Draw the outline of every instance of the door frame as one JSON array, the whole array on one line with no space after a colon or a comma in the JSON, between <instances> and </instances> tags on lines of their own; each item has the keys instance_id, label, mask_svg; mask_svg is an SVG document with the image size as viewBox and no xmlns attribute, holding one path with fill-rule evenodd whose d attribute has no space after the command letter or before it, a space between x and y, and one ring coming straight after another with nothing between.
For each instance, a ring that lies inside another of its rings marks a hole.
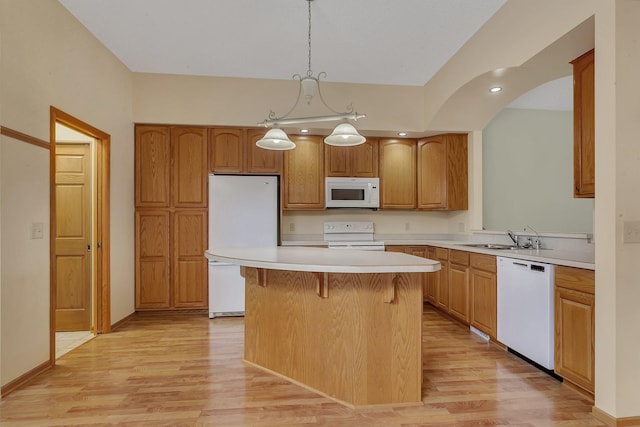
<instances>
[{"instance_id":1,"label":"door frame","mask_svg":"<svg viewBox=\"0 0 640 427\"><path fill-rule=\"evenodd\" d=\"M95 142L96 210L94 221L96 241L94 254L95 258L94 286L95 298L95 332L103 334L111 331L110 301L110 135L52 106L50 110L50 279L50 360L51 366L55 364L55 315L57 288L55 259L56 255L55 239L56 227L56 193L55 188L56 122L94 138Z\"/></svg>"}]
</instances>

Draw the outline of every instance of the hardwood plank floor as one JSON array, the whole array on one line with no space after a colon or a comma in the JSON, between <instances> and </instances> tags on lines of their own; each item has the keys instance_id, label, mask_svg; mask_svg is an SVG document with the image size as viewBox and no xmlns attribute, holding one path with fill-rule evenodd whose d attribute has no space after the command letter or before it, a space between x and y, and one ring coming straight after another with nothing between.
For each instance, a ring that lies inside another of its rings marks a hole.
<instances>
[{"instance_id":1,"label":"hardwood plank floor","mask_svg":"<svg viewBox=\"0 0 640 427\"><path fill-rule=\"evenodd\" d=\"M423 405L350 409L298 386L243 363L243 318L219 318L212 320L200 315L140 315L113 333L99 336L60 358L55 368L0 401L0 425L5 426L230 426L373 426L377 427L510 425L525 426L603 426L591 414L591 405L586 399L511 354L489 345L464 328L427 306L423 318L424 368Z\"/></svg>"}]
</instances>

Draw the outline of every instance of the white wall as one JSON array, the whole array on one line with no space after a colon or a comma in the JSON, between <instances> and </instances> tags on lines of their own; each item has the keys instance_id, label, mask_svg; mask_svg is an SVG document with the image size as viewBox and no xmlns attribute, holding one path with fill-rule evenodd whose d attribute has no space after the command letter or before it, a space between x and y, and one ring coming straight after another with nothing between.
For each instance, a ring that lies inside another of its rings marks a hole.
<instances>
[{"instance_id":1,"label":"white wall","mask_svg":"<svg viewBox=\"0 0 640 427\"><path fill-rule=\"evenodd\" d=\"M1 0L0 5L0 26L2 33L0 40L0 123L4 126L43 140L49 141L50 105L55 107L111 135L111 321L115 322L134 312L134 238L133 125L132 118L133 92L132 73L103 46L64 8L55 0ZM43 244L30 240L22 222L31 220L35 212L44 218L43 222L49 224L48 189L48 151L2 137L2 163L11 167L2 171L3 202L2 227L2 277L0 287L2 295L1 322L2 367L0 381L3 386L48 358L49 338L48 306L49 302L49 251L32 250L32 246ZM37 174L27 182L35 188L46 188L46 197L24 190L19 204L12 207L11 214L3 212L9 208L7 200L24 180L24 170L12 166L37 160L37 165L25 166L26 170L37 169ZM18 262L9 258L18 253L27 255ZM20 146L10 150L5 148L6 144ZM31 317L26 322L22 319L27 313Z\"/></svg>"},{"instance_id":2,"label":"white wall","mask_svg":"<svg viewBox=\"0 0 640 427\"><path fill-rule=\"evenodd\" d=\"M573 194L573 112L506 108L497 115L483 131L483 224L485 229L500 231L510 229L517 231L528 225L540 232L593 232L593 199L574 199Z\"/></svg>"}]
</instances>

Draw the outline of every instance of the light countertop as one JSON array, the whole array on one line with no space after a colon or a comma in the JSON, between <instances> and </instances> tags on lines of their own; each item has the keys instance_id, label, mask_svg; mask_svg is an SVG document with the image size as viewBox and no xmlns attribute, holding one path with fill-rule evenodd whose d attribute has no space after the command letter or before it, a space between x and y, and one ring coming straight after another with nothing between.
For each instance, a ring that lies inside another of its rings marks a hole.
<instances>
[{"instance_id":1,"label":"light countertop","mask_svg":"<svg viewBox=\"0 0 640 427\"><path fill-rule=\"evenodd\" d=\"M440 269L440 262L432 260L397 252L350 250L332 250L324 248L306 247L281 247L239 248L214 248L206 251L205 255L209 260L225 262L242 266L280 270L340 273L373 273L432 272Z\"/></svg>"},{"instance_id":2,"label":"light countertop","mask_svg":"<svg viewBox=\"0 0 640 427\"><path fill-rule=\"evenodd\" d=\"M595 270L595 258L593 252L582 252L557 249L519 249L515 250L507 249L490 249L465 246L465 244L478 243L469 241L425 239L395 238L390 239L382 239L387 246L400 245L408 246L415 245L426 245L464 251L525 260L586 269ZM318 246L327 245L326 241L322 240L322 234L314 240L312 236L305 236L304 239L296 240L286 240L282 242L283 247L298 246Z\"/></svg>"}]
</instances>

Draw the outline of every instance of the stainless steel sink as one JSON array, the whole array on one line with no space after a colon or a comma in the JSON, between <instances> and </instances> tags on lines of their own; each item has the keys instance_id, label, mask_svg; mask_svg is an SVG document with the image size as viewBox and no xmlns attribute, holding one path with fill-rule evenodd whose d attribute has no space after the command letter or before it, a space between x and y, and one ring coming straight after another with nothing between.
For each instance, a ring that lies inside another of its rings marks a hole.
<instances>
[{"instance_id":1,"label":"stainless steel sink","mask_svg":"<svg viewBox=\"0 0 640 427\"><path fill-rule=\"evenodd\" d=\"M517 249L521 249L517 246L513 245L501 244L481 243L477 243L475 244L464 244L460 246L463 246L480 248L489 249L501 250L508 249L513 250Z\"/></svg>"}]
</instances>

